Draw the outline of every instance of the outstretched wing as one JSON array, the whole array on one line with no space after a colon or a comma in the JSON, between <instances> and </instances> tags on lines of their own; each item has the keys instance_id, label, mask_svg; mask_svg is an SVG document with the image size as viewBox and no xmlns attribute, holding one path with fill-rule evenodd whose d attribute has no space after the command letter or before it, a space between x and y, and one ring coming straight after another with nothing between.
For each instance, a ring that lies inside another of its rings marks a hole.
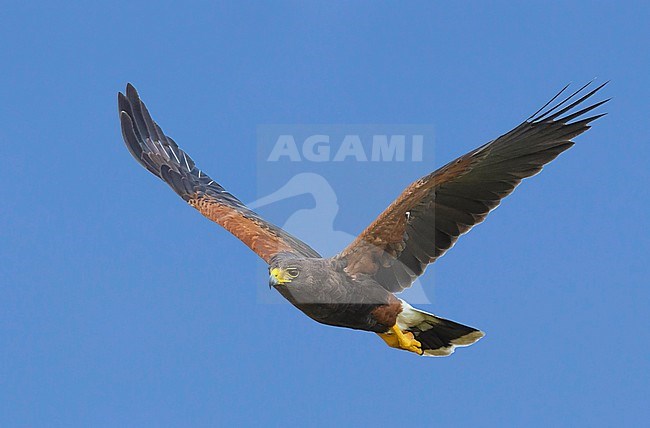
<instances>
[{"instance_id":1,"label":"outstretched wing","mask_svg":"<svg viewBox=\"0 0 650 428\"><path fill-rule=\"evenodd\" d=\"M155 175L163 180L183 199L209 219L219 224L242 241L266 262L274 255L281 252L290 252L306 257L321 257L318 253L303 242L276 226L264 220L221 186L196 167L194 161L169 137L164 134L162 130L152 119L145 105L140 99L136 90L132 85L128 83L125 95L118 93L118 104L123 138L129 150L139 163Z\"/></svg>"},{"instance_id":2,"label":"outstretched wing","mask_svg":"<svg viewBox=\"0 0 650 428\"><path fill-rule=\"evenodd\" d=\"M411 285L415 278L422 274L428 264L433 262L451 248L459 237L484 220L489 212L498 206L501 200L512 192L522 179L535 175L548 163L573 145L572 139L589 129L589 123L602 116L581 117L607 101L601 101L570 114L568 112L595 94L604 84L581 96L588 84L545 112L541 112L552 103L567 89L568 85L525 122L506 134L468 153L412 184L369 226L346 248L337 256L347 262L346 270L350 275L363 274L370 275L391 292L398 292Z\"/></svg>"}]
</instances>

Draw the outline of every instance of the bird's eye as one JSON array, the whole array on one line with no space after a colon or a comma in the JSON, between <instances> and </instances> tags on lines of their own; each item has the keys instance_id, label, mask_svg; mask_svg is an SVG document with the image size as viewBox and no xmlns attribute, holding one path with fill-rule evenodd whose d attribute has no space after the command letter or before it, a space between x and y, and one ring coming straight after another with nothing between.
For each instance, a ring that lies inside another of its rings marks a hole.
<instances>
[{"instance_id":1,"label":"bird's eye","mask_svg":"<svg viewBox=\"0 0 650 428\"><path fill-rule=\"evenodd\" d=\"M299 272L297 268L287 268L286 271L289 276L293 278L296 278L299 274Z\"/></svg>"}]
</instances>

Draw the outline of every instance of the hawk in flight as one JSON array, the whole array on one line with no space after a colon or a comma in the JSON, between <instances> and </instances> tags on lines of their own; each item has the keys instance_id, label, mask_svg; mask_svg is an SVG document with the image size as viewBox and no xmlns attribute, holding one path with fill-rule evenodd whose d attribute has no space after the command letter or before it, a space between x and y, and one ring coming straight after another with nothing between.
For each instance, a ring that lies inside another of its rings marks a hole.
<instances>
[{"instance_id":1,"label":"hawk in flight","mask_svg":"<svg viewBox=\"0 0 650 428\"><path fill-rule=\"evenodd\" d=\"M469 346L485 335L482 331L418 310L394 295L410 285L427 267L451 248L460 236L482 221L523 179L537 174L544 166L573 145L572 139L589 129L590 123L603 115L584 116L608 100L584 105L604 84L590 91L587 84L561 101L556 101L568 86L528 119L511 131L464 155L410 185L346 248L333 258L323 258L307 244L263 219L196 166L194 162L153 120L134 87L128 83L125 94L118 93L119 113L123 138L130 152L140 164L165 182L183 199L207 218L219 224L242 241L269 265L269 285L309 317L324 324L374 332L392 347L427 356L449 356L456 346Z\"/></svg>"}]
</instances>

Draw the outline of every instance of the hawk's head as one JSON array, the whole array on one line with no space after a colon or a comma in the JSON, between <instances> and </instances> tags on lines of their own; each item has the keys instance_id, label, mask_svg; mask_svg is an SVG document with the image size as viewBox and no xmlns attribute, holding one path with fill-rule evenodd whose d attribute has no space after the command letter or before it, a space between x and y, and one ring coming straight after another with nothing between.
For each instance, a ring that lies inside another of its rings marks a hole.
<instances>
[{"instance_id":1,"label":"hawk's head","mask_svg":"<svg viewBox=\"0 0 650 428\"><path fill-rule=\"evenodd\" d=\"M332 303L333 296L339 298L338 286L344 282L344 274L342 268L330 259L314 258L304 258L288 253L282 253L270 259L269 268L269 286L274 288L292 303L297 304Z\"/></svg>"},{"instance_id":2,"label":"hawk's head","mask_svg":"<svg viewBox=\"0 0 650 428\"><path fill-rule=\"evenodd\" d=\"M278 255L271 260L269 266L269 286L271 287L285 285L295 281L299 283L302 279L300 275L305 273L306 268L305 263L305 259L301 259L289 254L285 255Z\"/></svg>"}]
</instances>

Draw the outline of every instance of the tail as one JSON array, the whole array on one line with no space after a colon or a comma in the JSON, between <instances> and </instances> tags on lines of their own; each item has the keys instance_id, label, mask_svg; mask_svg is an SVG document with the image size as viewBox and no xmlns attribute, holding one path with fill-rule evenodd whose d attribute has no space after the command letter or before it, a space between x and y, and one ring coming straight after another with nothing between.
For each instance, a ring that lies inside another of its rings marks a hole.
<instances>
[{"instance_id":1,"label":"tail","mask_svg":"<svg viewBox=\"0 0 650 428\"><path fill-rule=\"evenodd\" d=\"M461 347L468 346L476 342L485 335L482 331L454 322L414 308L406 302L402 300L402 312L398 315L397 324L401 330L413 333L416 340L420 342L424 356L448 356L454 352L455 347Z\"/></svg>"}]
</instances>

